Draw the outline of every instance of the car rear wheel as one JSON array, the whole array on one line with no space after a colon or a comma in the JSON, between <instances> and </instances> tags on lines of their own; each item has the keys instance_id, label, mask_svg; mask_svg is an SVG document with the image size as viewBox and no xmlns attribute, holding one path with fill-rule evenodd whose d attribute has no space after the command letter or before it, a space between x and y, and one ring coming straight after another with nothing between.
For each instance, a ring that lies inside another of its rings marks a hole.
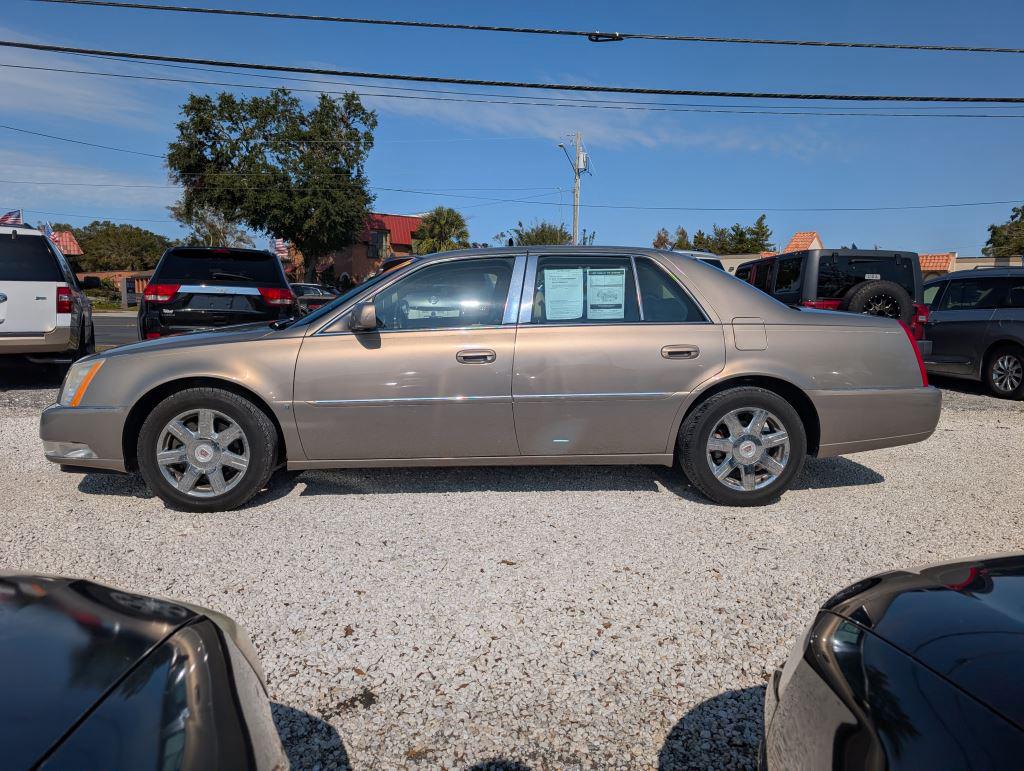
<instances>
[{"instance_id":1,"label":"car rear wheel","mask_svg":"<svg viewBox=\"0 0 1024 771\"><path fill-rule=\"evenodd\" d=\"M688 479L703 494L716 503L735 506L756 506L770 501L787 489L802 467L806 456L806 434L800 416L787 401L774 392L758 387L736 387L713 395L696 407L681 426L677 443L679 462Z\"/></svg>"},{"instance_id":2,"label":"car rear wheel","mask_svg":"<svg viewBox=\"0 0 1024 771\"><path fill-rule=\"evenodd\" d=\"M232 392L214 388L191 388L168 397L158 404L143 423L139 438L138 462L141 474L153 492L172 508L198 512L223 511L241 506L265 486L276 464L277 450L277 432L270 418L252 402Z\"/></svg>"},{"instance_id":3,"label":"car rear wheel","mask_svg":"<svg viewBox=\"0 0 1024 771\"><path fill-rule=\"evenodd\" d=\"M896 319L910 324L914 310L912 298L904 288L894 282L878 280L861 284L850 291L841 304L841 308L847 311Z\"/></svg>"},{"instance_id":4,"label":"car rear wheel","mask_svg":"<svg viewBox=\"0 0 1024 771\"><path fill-rule=\"evenodd\" d=\"M987 358L984 370L984 382L992 394L1000 398L1015 399L1024 399L1024 350L1015 346L1001 346L992 351Z\"/></svg>"}]
</instances>

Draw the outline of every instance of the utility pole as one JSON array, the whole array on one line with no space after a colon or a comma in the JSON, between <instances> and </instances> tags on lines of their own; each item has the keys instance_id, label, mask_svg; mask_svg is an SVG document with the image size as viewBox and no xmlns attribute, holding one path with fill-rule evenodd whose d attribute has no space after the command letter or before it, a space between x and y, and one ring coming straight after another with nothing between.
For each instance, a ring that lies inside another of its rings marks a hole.
<instances>
[{"instance_id":1,"label":"utility pole","mask_svg":"<svg viewBox=\"0 0 1024 771\"><path fill-rule=\"evenodd\" d=\"M581 183L581 176L583 172L587 171L588 163L587 155L583 148L582 135L578 130L574 136L574 155L570 157L566 147L562 142L558 145L565 153L571 164L574 176L573 197L573 209L572 242L575 246L579 244L579 218Z\"/></svg>"}]
</instances>

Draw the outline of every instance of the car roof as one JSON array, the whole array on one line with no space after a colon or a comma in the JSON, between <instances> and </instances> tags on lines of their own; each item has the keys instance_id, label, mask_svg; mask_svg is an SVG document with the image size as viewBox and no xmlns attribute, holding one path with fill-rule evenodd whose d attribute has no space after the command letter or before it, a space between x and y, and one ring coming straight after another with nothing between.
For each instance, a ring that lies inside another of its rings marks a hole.
<instances>
[{"instance_id":1,"label":"car roof","mask_svg":"<svg viewBox=\"0 0 1024 771\"><path fill-rule=\"evenodd\" d=\"M16 233L19 235L43 236L42 232L34 227L17 225L13 226L3 225L5 226L0 226L0 235L8 235L12 233Z\"/></svg>"},{"instance_id":2,"label":"car roof","mask_svg":"<svg viewBox=\"0 0 1024 771\"><path fill-rule=\"evenodd\" d=\"M430 261L465 256L510 256L521 255L525 253L543 255L581 255L604 256L635 255L661 255L671 257L680 257L697 260L703 257L716 257L710 253L667 250L660 250L648 247L589 245L531 245L529 246L512 246L472 248L414 256L417 261Z\"/></svg>"},{"instance_id":3,"label":"car roof","mask_svg":"<svg viewBox=\"0 0 1024 771\"><path fill-rule=\"evenodd\" d=\"M943 280L969 278L1010 277L1019 277L1024 276L1024 267L1008 266L1001 267L981 267L974 269L970 269L954 271L927 281L926 285L933 284Z\"/></svg>"}]
</instances>

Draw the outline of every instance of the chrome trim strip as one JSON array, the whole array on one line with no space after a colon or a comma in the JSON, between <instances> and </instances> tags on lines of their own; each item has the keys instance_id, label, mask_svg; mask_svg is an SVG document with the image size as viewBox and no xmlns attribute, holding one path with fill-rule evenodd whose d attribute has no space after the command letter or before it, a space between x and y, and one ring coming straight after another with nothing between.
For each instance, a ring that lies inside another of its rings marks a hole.
<instances>
[{"instance_id":1,"label":"chrome trim strip","mask_svg":"<svg viewBox=\"0 0 1024 771\"><path fill-rule=\"evenodd\" d=\"M519 305L516 299L521 297L527 257L524 253L523 255L516 255L507 298L502 321L503 324L515 324L519 314Z\"/></svg>"},{"instance_id":2,"label":"chrome trim strip","mask_svg":"<svg viewBox=\"0 0 1024 771\"><path fill-rule=\"evenodd\" d=\"M440 402L456 403L467 402L511 402L513 398L509 395L481 395L479 396L425 397L399 397L391 398L357 399L320 400L305 402L310 405L319 406L393 404L432 404Z\"/></svg>"},{"instance_id":3,"label":"chrome trim strip","mask_svg":"<svg viewBox=\"0 0 1024 771\"><path fill-rule=\"evenodd\" d=\"M561 400L584 399L589 400L612 399L654 399L672 397L676 392L600 392L596 393L559 393L537 394L514 394L512 398L516 401L539 400Z\"/></svg>"},{"instance_id":4,"label":"chrome trim strip","mask_svg":"<svg viewBox=\"0 0 1024 771\"><path fill-rule=\"evenodd\" d=\"M457 327L450 327L430 329L379 329L375 331L354 333L350 331L326 332L316 333L316 336L324 337L350 335L385 335L415 333L429 333L433 334L466 331L489 330L496 330L509 329L511 325L507 326L503 324L501 325L484 325Z\"/></svg>"},{"instance_id":5,"label":"chrome trim strip","mask_svg":"<svg viewBox=\"0 0 1024 771\"><path fill-rule=\"evenodd\" d=\"M638 304L638 308L639 318L642 323L645 320L644 311L640 287L639 286L639 278L636 266L636 259L634 255L630 255L630 260L634 281L635 292Z\"/></svg>"},{"instance_id":6,"label":"chrome trim strip","mask_svg":"<svg viewBox=\"0 0 1024 771\"><path fill-rule=\"evenodd\" d=\"M527 324L531 322L532 318L533 300L536 283L536 276L538 257L531 254L528 257L520 301L518 320L518 324Z\"/></svg>"},{"instance_id":7,"label":"chrome trim strip","mask_svg":"<svg viewBox=\"0 0 1024 771\"><path fill-rule=\"evenodd\" d=\"M225 285L202 285L180 285L178 291L182 293L197 294L224 295L258 295L261 293L257 287Z\"/></svg>"}]
</instances>

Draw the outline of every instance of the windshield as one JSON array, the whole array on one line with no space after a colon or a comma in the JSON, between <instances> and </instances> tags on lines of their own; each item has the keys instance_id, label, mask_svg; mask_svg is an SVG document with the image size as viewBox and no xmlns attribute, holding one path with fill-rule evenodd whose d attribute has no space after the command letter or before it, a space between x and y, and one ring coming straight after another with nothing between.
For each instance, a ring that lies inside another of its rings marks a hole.
<instances>
[{"instance_id":1,"label":"windshield","mask_svg":"<svg viewBox=\"0 0 1024 771\"><path fill-rule=\"evenodd\" d=\"M279 325L278 329L287 326L301 326L310 324L333 312L342 305L384 279L391 279L394 275L394 271L386 273L382 273L372 277L363 283L340 295L327 304L322 306L313 312L286 325Z\"/></svg>"}]
</instances>

